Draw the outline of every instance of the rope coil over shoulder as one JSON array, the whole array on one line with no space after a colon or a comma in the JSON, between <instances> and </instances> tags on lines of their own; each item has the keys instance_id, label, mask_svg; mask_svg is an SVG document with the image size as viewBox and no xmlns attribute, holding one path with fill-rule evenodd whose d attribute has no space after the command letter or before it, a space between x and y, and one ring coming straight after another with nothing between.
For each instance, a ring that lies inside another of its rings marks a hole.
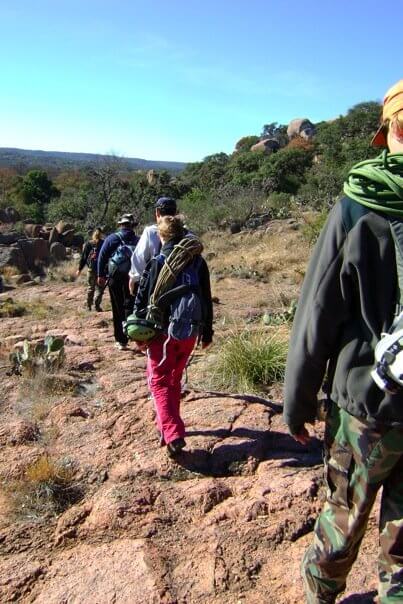
<instances>
[{"instance_id":1,"label":"rope coil over shoulder","mask_svg":"<svg viewBox=\"0 0 403 604\"><path fill-rule=\"evenodd\" d=\"M173 297L180 295L184 289L189 292L189 286L180 286L172 289L180 272L192 261L194 257L201 254L203 250L203 246L200 240L195 237L188 237L182 239L173 249L168 259L166 259L161 269L157 279L153 293L150 298L147 314L145 319L139 319L134 313L128 317L124 325L128 337L134 341L149 342L163 331L164 307L171 301Z\"/></svg>"},{"instance_id":2,"label":"rope coil over shoulder","mask_svg":"<svg viewBox=\"0 0 403 604\"><path fill-rule=\"evenodd\" d=\"M159 325L162 321L162 312L160 306L160 302L166 292L171 289L181 271L192 261L194 257L201 254L203 250L203 246L200 240L194 236L183 238L179 243L175 245L171 253L164 263L158 276L154 290L150 298L150 302L148 308L147 318L154 320Z\"/></svg>"},{"instance_id":3,"label":"rope coil over shoulder","mask_svg":"<svg viewBox=\"0 0 403 604\"><path fill-rule=\"evenodd\" d=\"M403 153L391 154L384 150L378 157L357 163L350 171L344 186L344 193L354 200L361 204L374 210L381 211L396 216L403 217Z\"/></svg>"}]
</instances>

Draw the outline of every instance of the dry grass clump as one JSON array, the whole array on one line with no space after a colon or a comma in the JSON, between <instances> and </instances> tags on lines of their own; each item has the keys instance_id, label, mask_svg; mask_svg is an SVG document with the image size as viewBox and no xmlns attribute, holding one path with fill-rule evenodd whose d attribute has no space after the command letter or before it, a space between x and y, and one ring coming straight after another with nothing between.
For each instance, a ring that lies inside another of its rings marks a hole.
<instances>
[{"instance_id":1,"label":"dry grass clump","mask_svg":"<svg viewBox=\"0 0 403 604\"><path fill-rule=\"evenodd\" d=\"M208 263L211 270L215 273L244 278L245 270L248 275L256 275L259 279L272 278L279 273L292 277L301 270L305 269L307 260L310 254L310 245L298 230L283 231L281 225L276 225L276 230L268 231L246 232L235 236L227 234L209 234L205 242L206 256L211 258Z\"/></svg>"},{"instance_id":2,"label":"dry grass clump","mask_svg":"<svg viewBox=\"0 0 403 604\"><path fill-rule=\"evenodd\" d=\"M77 279L76 272L78 268L78 260L74 259L70 259L62 262L54 266L49 267L47 270L47 280L59 282L72 282Z\"/></svg>"},{"instance_id":3,"label":"dry grass clump","mask_svg":"<svg viewBox=\"0 0 403 604\"><path fill-rule=\"evenodd\" d=\"M55 314L54 308L38 300L36 301L22 303L15 301L12 297L8 297L0 300L0 318L4 318L19 317L25 315L30 315L37 320L43 320Z\"/></svg>"},{"instance_id":4,"label":"dry grass clump","mask_svg":"<svg viewBox=\"0 0 403 604\"><path fill-rule=\"evenodd\" d=\"M5 265L0 269L0 273L5 281L8 282L12 279L11 278L21 274L18 268L13 266L7 265Z\"/></svg>"},{"instance_id":5,"label":"dry grass clump","mask_svg":"<svg viewBox=\"0 0 403 604\"><path fill-rule=\"evenodd\" d=\"M74 471L69 465L54 461L48 454L44 454L26 468L24 475L21 479L6 484L4 492L8 495L11 513L15 518L36 521L49 517L56 516L81 499L83 494L80 486L74 479Z\"/></svg>"},{"instance_id":6,"label":"dry grass clump","mask_svg":"<svg viewBox=\"0 0 403 604\"><path fill-rule=\"evenodd\" d=\"M35 319L39 321L48 318L51 313L52 315L54 309L50 306L40 301L33 302L27 303L26 308L27 313L31 315Z\"/></svg>"},{"instance_id":7,"label":"dry grass clump","mask_svg":"<svg viewBox=\"0 0 403 604\"><path fill-rule=\"evenodd\" d=\"M62 396L73 395L77 394L78 387L76 379L66 374L62 374L54 373L46 368L42 368L30 376L21 376L19 384L18 401L16 404L16 409L21 416L34 421L44 421L54 406L60 402Z\"/></svg>"},{"instance_id":8,"label":"dry grass clump","mask_svg":"<svg viewBox=\"0 0 403 604\"><path fill-rule=\"evenodd\" d=\"M20 303L15 301L10 297L0 300L0 318L4 318L19 317L24 315L27 311L26 307Z\"/></svg>"}]
</instances>

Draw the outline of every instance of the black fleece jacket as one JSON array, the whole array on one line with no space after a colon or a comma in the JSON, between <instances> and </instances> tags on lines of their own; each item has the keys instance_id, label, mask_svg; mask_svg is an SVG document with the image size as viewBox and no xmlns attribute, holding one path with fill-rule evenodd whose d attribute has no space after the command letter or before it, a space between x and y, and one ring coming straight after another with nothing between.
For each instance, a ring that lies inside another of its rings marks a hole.
<instances>
[{"instance_id":1,"label":"black fleece jacket","mask_svg":"<svg viewBox=\"0 0 403 604\"><path fill-rule=\"evenodd\" d=\"M394 395L381 391L369 375L374 366L374 348L382 333L388 331L392 323L396 300L397 278L395 248L388 219L385 214L373 211L344 196L333 208L313 252L304 281L293 326L287 362L285 381L284 419L292 432L298 432L302 425L315 419L318 392L327 373L330 399L350 414L368 422L391 426L403 426L403 389Z\"/></svg>"},{"instance_id":2,"label":"black fleece jacket","mask_svg":"<svg viewBox=\"0 0 403 604\"><path fill-rule=\"evenodd\" d=\"M87 241L84 246L82 252L80 259L79 266L80 273L86 265L96 271L97 260L99 256L100 251L105 240L99 240L96 245L93 241ZM90 253L91 253L96 246L96 261L93 267L90 266L88 261Z\"/></svg>"},{"instance_id":3,"label":"black fleece jacket","mask_svg":"<svg viewBox=\"0 0 403 604\"><path fill-rule=\"evenodd\" d=\"M208 267L202 256L198 274L199 278L200 296L203 314L203 322L201 340L205 343L210 343L214 332L212 327L213 321L213 309L211 293L210 279ZM139 286L135 302L135 314L140 318L145 318L150 298L154 290L157 279L162 266L154 256L148 263L139 282ZM179 243L180 239L174 239L164 244L160 253L169 258L175 244Z\"/></svg>"}]
</instances>

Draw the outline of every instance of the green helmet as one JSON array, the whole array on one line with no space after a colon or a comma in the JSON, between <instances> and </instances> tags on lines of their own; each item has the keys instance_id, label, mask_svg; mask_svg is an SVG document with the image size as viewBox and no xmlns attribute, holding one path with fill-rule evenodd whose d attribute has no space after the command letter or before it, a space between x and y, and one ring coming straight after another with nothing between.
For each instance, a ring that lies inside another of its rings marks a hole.
<instances>
[{"instance_id":1,"label":"green helmet","mask_svg":"<svg viewBox=\"0 0 403 604\"><path fill-rule=\"evenodd\" d=\"M158 334L158 330L153 323L145 319L137 318L135 314L131 314L123 324L125 333L130 340L141 342L146 342L151 340Z\"/></svg>"}]
</instances>

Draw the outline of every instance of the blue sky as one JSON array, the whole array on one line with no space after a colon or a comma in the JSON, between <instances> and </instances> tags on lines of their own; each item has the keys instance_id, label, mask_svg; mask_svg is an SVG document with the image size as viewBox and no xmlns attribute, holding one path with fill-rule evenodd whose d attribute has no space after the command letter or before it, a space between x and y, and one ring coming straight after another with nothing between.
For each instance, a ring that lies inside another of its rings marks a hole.
<instances>
[{"instance_id":1,"label":"blue sky","mask_svg":"<svg viewBox=\"0 0 403 604\"><path fill-rule=\"evenodd\" d=\"M382 4L373 0L304 1L290 0L140 0L0 0L1 93L0 98L0 147L107 153L158 160L197 161L210 154L222 151L230 153L241 136L260 133L264 124L274 121L285 123L296 117L307 117L314 121L336 117L359 101L380 100L388 87L403 76L402 1L394 0Z\"/></svg>"}]
</instances>

